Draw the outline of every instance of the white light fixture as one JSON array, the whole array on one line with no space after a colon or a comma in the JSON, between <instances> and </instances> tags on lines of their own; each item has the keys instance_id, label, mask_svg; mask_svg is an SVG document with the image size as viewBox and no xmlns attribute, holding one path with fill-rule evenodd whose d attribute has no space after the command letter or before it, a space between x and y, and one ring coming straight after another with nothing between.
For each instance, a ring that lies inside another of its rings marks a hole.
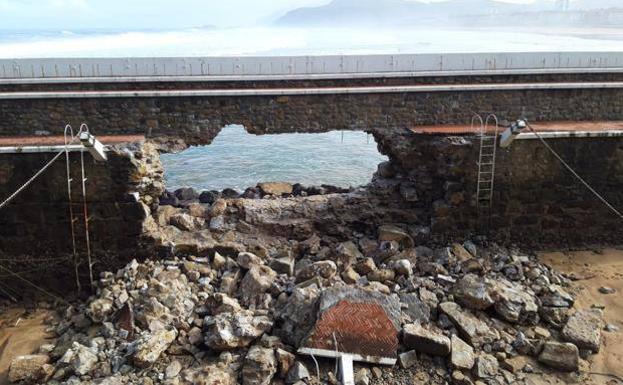
<instances>
[{"instance_id":1,"label":"white light fixture","mask_svg":"<svg viewBox=\"0 0 623 385\"><path fill-rule=\"evenodd\" d=\"M105 153L105 149L103 144L95 138L96 137L88 132L81 132L79 138L82 144L89 152L95 160L100 161L106 161L107 157Z\"/></svg>"},{"instance_id":2,"label":"white light fixture","mask_svg":"<svg viewBox=\"0 0 623 385\"><path fill-rule=\"evenodd\" d=\"M509 128L508 128L501 134L500 143L500 147L504 148L509 147L514 140L527 126L526 121L522 120L517 120L511 124Z\"/></svg>"}]
</instances>

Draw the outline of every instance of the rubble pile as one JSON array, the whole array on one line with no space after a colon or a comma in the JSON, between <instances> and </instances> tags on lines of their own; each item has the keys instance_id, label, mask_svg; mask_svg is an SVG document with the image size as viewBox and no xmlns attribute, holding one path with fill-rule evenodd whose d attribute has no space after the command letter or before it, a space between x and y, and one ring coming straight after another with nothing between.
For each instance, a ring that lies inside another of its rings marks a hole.
<instances>
[{"instance_id":1,"label":"rubble pile","mask_svg":"<svg viewBox=\"0 0 623 385\"><path fill-rule=\"evenodd\" d=\"M96 292L87 302L66 308L61 322L55 328L58 338L55 344L42 346L38 354L18 357L12 362L9 375L12 382L60 384L164 384L249 385L326 383L336 385L340 376L331 363L321 362L318 371L309 357L297 353L321 313L343 301L379 304L400 332L396 368L358 363L355 368L356 385L410 383L417 380L435 384L522 384L528 373L540 371L581 372L589 355L599 352L602 322L600 309L576 309L568 280L527 254L493 245L478 245L470 241L434 248L418 245L401 226L385 225L377 229L375 239L359 234L345 242L329 242L315 235L304 241L291 243L291 248L249 247L245 250L220 245L209 256L177 256L162 260L133 261L115 273L101 273Z\"/></svg>"}]
</instances>

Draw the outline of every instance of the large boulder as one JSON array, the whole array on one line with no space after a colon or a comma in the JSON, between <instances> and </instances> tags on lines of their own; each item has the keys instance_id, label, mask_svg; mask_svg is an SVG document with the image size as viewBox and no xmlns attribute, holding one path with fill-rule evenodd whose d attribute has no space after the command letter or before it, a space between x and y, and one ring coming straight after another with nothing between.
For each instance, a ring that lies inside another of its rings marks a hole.
<instances>
[{"instance_id":1,"label":"large boulder","mask_svg":"<svg viewBox=\"0 0 623 385\"><path fill-rule=\"evenodd\" d=\"M215 316L207 316L204 320L204 341L207 346L215 350L227 350L249 346L255 340L272 328L273 323L267 316L255 316L252 311L242 311L237 313L222 313Z\"/></svg>"},{"instance_id":2,"label":"large boulder","mask_svg":"<svg viewBox=\"0 0 623 385\"><path fill-rule=\"evenodd\" d=\"M580 349L585 349L596 353L599 352L601 340L601 330L603 326L602 315L601 310L595 309L578 311L571 315L568 320L562 331L562 335L563 339L574 344Z\"/></svg>"},{"instance_id":3,"label":"large boulder","mask_svg":"<svg viewBox=\"0 0 623 385\"><path fill-rule=\"evenodd\" d=\"M277 362L273 348L266 348L256 345L249 350L244 360L244 363L242 371L242 385L269 385L273 377L277 371Z\"/></svg>"},{"instance_id":4,"label":"large boulder","mask_svg":"<svg viewBox=\"0 0 623 385\"><path fill-rule=\"evenodd\" d=\"M543 349L538 358L539 362L556 369L566 371L577 371L579 368L579 351L576 345L569 343L550 342L545 342Z\"/></svg>"}]
</instances>

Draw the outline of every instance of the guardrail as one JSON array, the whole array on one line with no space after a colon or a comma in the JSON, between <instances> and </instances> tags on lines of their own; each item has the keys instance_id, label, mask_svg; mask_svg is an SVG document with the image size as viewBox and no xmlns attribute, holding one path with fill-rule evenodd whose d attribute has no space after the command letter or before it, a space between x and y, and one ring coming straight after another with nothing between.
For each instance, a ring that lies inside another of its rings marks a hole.
<instances>
[{"instance_id":1,"label":"guardrail","mask_svg":"<svg viewBox=\"0 0 623 385\"><path fill-rule=\"evenodd\" d=\"M555 52L439 54L361 55L335 56L229 57L219 57L89 58L29 59L0 59L0 82L39 82L85 79L89 80L108 81L115 79L160 79L170 81L176 77L192 79L200 78L207 80L230 80L256 78L307 78L399 76L430 74L496 73L595 72L623 71L623 52Z\"/></svg>"}]
</instances>

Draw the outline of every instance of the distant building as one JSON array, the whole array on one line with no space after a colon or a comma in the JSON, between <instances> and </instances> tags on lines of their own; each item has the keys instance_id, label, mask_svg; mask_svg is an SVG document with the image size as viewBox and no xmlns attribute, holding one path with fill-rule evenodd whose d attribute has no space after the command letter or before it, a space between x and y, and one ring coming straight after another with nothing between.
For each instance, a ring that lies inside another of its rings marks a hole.
<instances>
[{"instance_id":1,"label":"distant building","mask_svg":"<svg viewBox=\"0 0 623 385\"><path fill-rule=\"evenodd\" d=\"M559 11L565 12L569 10L570 6L570 0L556 0L556 9Z\"/></svg>"}]
</instances>

